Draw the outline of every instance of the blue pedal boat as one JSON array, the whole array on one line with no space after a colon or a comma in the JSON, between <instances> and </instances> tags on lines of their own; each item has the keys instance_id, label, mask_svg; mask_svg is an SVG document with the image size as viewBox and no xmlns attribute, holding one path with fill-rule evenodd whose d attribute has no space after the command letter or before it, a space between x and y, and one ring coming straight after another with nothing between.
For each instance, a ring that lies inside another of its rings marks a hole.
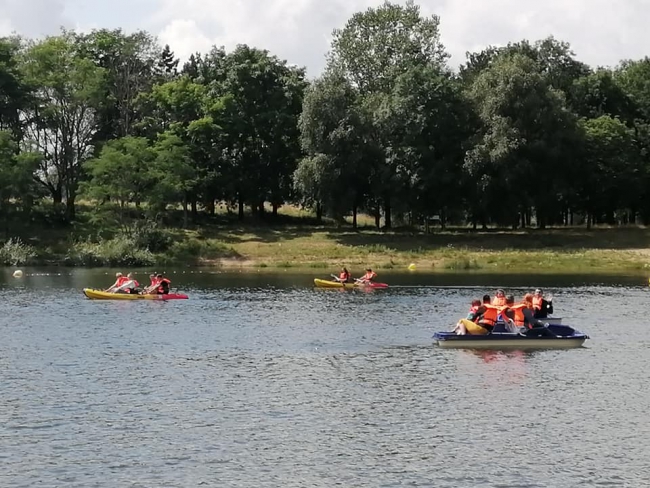
<instances>
[{"instance_id":1,"label":"blue pedal boat","mask_svg":"<svg viewBox=\"0 0 650 488\"><path fill-rule=\"evenodd\" d=\"M523 350L540 349L571 349L581 347L590 336L567 325L551 324L547 328L558 337L546 337L542 336L534 337L526 336L519 333L507 332L503 324L498 323L489 335L457 335L453 332L448 331L436 332L433 337L438 346L442 348L502 350L507 349Z\"/></svg>"}]
</instances>

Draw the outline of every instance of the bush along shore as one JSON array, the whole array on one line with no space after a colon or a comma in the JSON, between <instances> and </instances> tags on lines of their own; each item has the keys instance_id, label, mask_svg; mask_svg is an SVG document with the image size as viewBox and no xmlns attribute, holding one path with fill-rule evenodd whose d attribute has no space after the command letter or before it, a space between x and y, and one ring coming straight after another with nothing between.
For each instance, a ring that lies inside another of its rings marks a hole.
<instances>
[{"instance_id":1,"label":"bush along shore","mask_svg":"<svg viewBox=\"0 0 650 488\"><path fill-rule=\"evenodd\" d=\"M473 231L461 228L428 233L415 229L379 231L368 228L354 230L348 227L301 225L255 226L207 225L194 229L162 228L150 223L139 224L128 228L90 233L85 228L77 232L53 230L25 231L19 236L0 241L0 264L7 266L47 265L92 267L115 266L143 267L157 265L263 268L311 268L335 270L342 265L354 267L369 266L379 269L404 269L413 262L420 271L547 272L552 273L591 272L650 272L650 232L643 228L577 228Z\"/></svg>"}]
</instances>

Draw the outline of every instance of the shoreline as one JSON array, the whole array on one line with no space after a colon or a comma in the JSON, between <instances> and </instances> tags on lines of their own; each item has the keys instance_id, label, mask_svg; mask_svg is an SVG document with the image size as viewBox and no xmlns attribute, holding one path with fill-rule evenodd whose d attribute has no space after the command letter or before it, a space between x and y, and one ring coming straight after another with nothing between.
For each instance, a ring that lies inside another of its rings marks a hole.
<instances>
[{"instance_id":1,"label":"shoreline","mask_svg":"<svg viewBox=\"0 0 650 488\"><path fill-rule=\"evenodd\" d=\"M145 268L175 267L180 268L206 268L218 270L304 269L326 274L337 272L344 265L353 273L369 267L377 270L406 271L409 265L414 264L417 272L436 273L458 272L563 274L580 273L615 273L650 274L650 231L639 227L611 229L558 228L545 230L529 229L516 231L496 230L469 232L466 228L428 234L410 231L395 231L359 230L298 226L270 227L220 227L214 226L191 230L163 229L172 236L168 249L154 253L117 240L75 245L64 239L46 241L37 237L20 240L30 251L4 257L5 268L30 267L110 268L114 267Z\"/></svg>"}]
</instances>

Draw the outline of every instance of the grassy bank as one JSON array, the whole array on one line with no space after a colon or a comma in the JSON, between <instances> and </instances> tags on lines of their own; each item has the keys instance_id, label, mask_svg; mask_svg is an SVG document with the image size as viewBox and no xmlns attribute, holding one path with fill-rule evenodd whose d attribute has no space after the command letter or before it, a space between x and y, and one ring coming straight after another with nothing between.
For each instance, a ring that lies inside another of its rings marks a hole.
<instances>
[{"instance_id":1,"label":"grassy bank","mask_svg":"<svg viewBox=\"0 0 650 488\"><path fill-rule=\"evenodd\" d=\"M14 231L13 239L0 245L0 261L6 265L45 264L55 265L88 266L207 265L212 266L254 268L310 268L334 271L343 264L356 272L367 266L379 269L404 269L413 262L420 271L480 270L487 272L637 272L650 271L650 231L643 228L599 228L588 231L583 228L514 231L496 230L473 232L467 229L456 229L428 234L413 230L382 232L366 228L359 231L333 226L315 226L303 217L287 218L262 225L240 225L234 222L214 221L193 229L165 228L145 228L127 233L100 231L82 223L70 229L23 227Z\"/></svg>"}]
</instances>

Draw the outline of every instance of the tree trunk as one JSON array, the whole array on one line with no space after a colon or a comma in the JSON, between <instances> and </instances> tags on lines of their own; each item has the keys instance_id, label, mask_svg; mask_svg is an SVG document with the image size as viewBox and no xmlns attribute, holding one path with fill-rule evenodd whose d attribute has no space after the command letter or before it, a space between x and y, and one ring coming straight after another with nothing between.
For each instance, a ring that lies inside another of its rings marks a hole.
<instances>
[{"instance_id":1,"label":"tree trunk","mask_svg":"<svg viewBox=\"0 0 650 488\"><path fill-rule=\"evenodd\" d=\"M184 194L183 203L183 227L186 228L188 227L188 197L187 193Z\"/></svg>"},{"instance_id":2,"label":"tree trunk","mask_svg":"<svg viewBox=\"0 0 650 488\"><path fill-rule=\"evenodd\" d=\"M244 219L244 201L243 196L240 192L238 195L238 217L239 221L243 221Z\"/></svg>"},{"instance_id":3,"label":"tree trunk","mask_svg":"<svg viewBox=\"0 0 650 488\"><path fill-rule=\"evenodd\" d=\"M356 202L353 206L353 219L352 223L353 229L357 230L357 216L358 208L357 210L357 206Z\"/></svg>"},{"instance_id":4,"label":"tree trunk","mask_svg":"<svg viewBox=\"0 0 650 488\"><path fill-rule=\"evenodd\" d=\"M318 224L322 224L322 222L323 210L322 205L319 201L316 205L316 219Z\"/></svg>"},{"instance_id":5,"label":"tree trunk","mask_svg":"<svg viewBox=\"0 0 650 488\"><path fill-rule=\"evenodd\" d=\"M379 205L378 204L375 208L375 214L374 212L375 221L375 225L377 229L380 229L380 224L381 214Z\"/></svg>"},{"instance_id":6,"label":"tree trunk","mask_svg":"<svg viewBox=\"0 0 650 488\"><path fill-rule=\"evenodd\" d=\"M272 216L275 218L277 218L278 214L279 204L277 203L273 203L272 206Z\"/></svg>"},{"instance_id":7,"label":"tree trunk","mask_svg":"<svg viewBox=\"0 0 650 488\"><path fill-rule=\"evenodd\" d=\"M76 196L75 194L69 196L66 200L66 219L70 222L74 221L76 217L76 208L75 204Z\"/></svg>"},{"instance_id":8,"label":"tree trunk","mask_svg":"<svg viewBox=\"0 0 650 488\"><path fill-rule=\"evenodd\" d=\"M198 215L197 204L197 200L195 196L193 196L191 200L191 211L193 219L195 219Z\"/></svg>"},{"instance_id":9,"label":"tree trunk","mask_svg":"<svg viewBox=\"0 0 650 488\"><path fill-rule=\"evenodd\" d=\"M216 209L216 207L214 199L209 199L205 204L207 213L212 216L215 215Z\"/></svg>"},{"instance_id":10,"label":"tree trunk","mask_svg":"<svg viewBox=\"0 0 650 488\"><path fill-rule=\"evenodd\" d=\"M62 189L59 185L59 187L52 189L51 190L51 194L53 201L53 203L55 207L61 205L63 201L63 194Z\"/></svg>"},{"instance_id":11,"label":"tree trunk","mask_svg":"<svg viewBox=\"0 0 650 488\"><path fill-rule=\"evenodd\" d=\"M385 222L385 228L387 229L391 229L392 227L391 204L391 200L390 195L386 195L384 204Z\"/></svg>"}]
</instances>

